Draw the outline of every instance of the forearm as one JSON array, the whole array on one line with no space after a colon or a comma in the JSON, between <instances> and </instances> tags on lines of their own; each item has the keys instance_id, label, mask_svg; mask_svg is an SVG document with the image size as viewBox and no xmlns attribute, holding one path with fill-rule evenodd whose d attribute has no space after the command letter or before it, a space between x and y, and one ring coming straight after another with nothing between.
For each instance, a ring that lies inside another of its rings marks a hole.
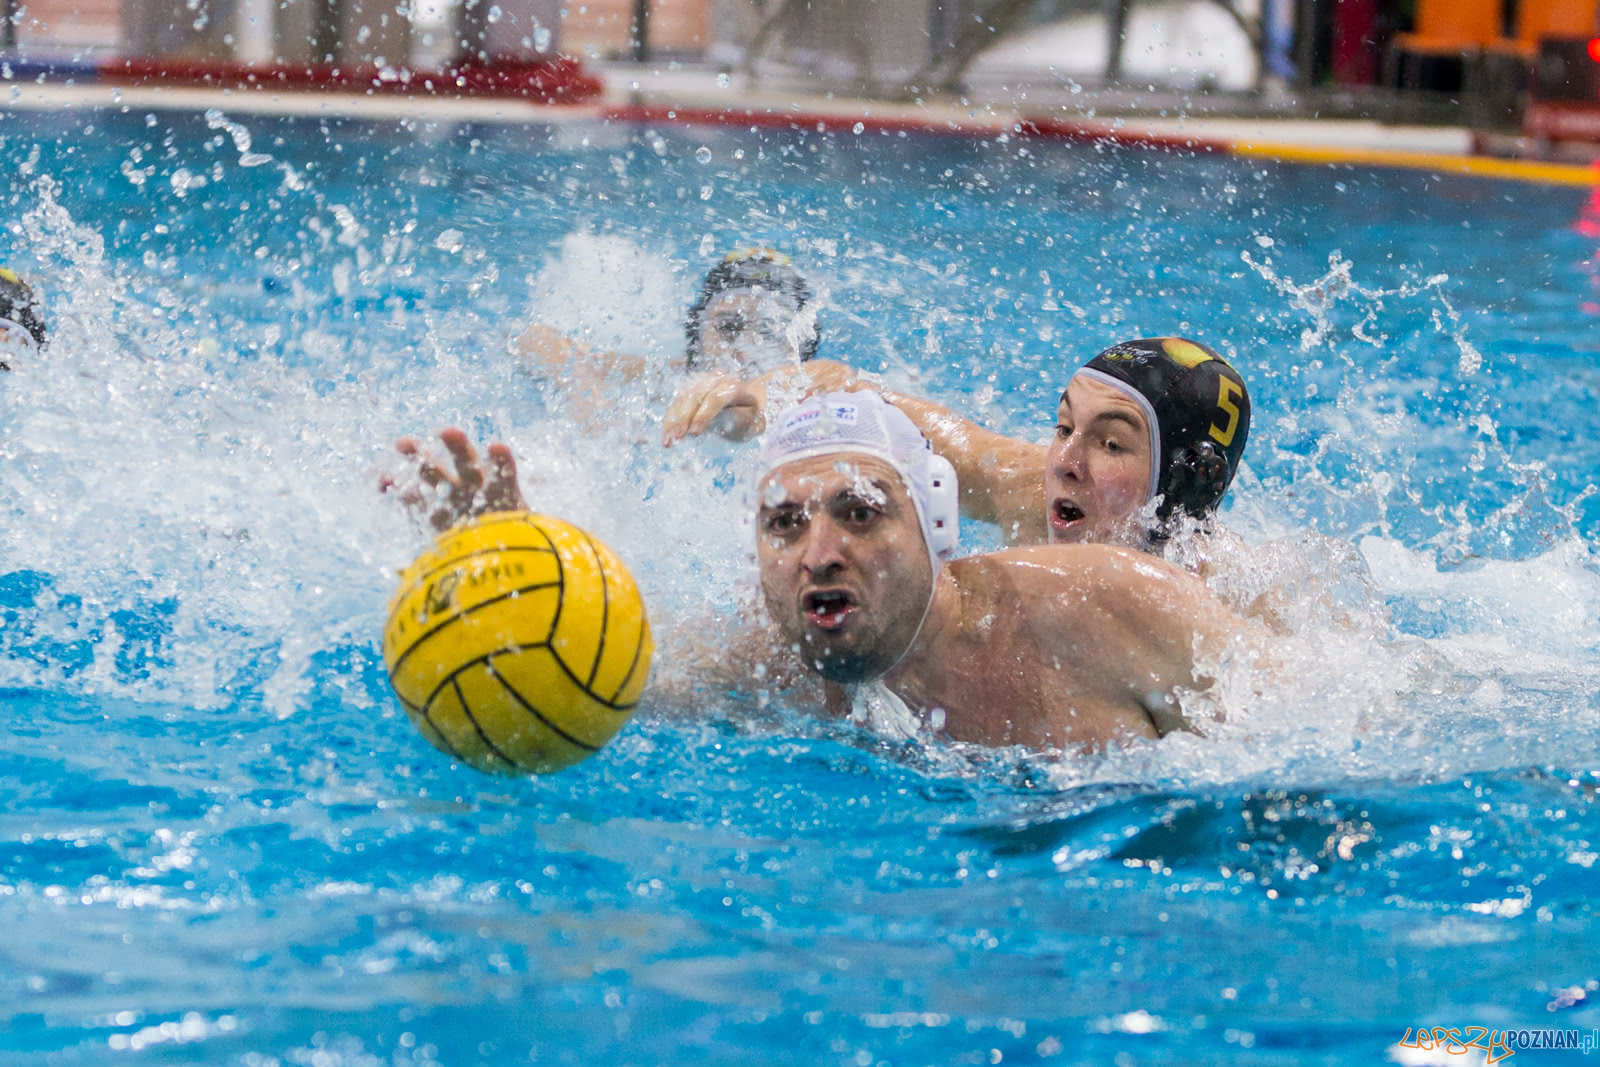
<instances>
[{"instance_id":1,"label":"forearm","mask_svg":"<svg viewBox=\"0 0 1600 1067\"><path fill-rule=\"evenodd\" d=\"M1013 542L1037 543L1047 539L1043 482L1046 448L993 432L930 400L884 389L877 378L833 360L814 360L800 366L772 372L751 383L740 427L746 437L763 431L766 414L815 392L878 391L912 420L929 440L932 448L955 466L961 490L961 509L964 517L999 524Z\"/></svg>"},{"instance_id":2,"label":"forearm","mask_svg":"<svg viewBox=\"0 0 1600 1067\"><path fill-rule=\"evenodd\" d=\"M1044 541L1044 449L991 431L930 400L885 392L885 397L907 414L929 440L935 452L948 458L956 470L961 490L961 506L963 517L1001 525L1013 539L1025 542Z\"/></svg>"},{"instance_id":3,"label":"forearm","mask_svg":"<svg viewBox=\"0 0 1600 1067\"><path fill-rule=\"evenodd\" d=\"M596 349L567 335L547 324L535 322L528 326L514 344L515 353L524 358L529 368L542 375L564 375L575 387L586 388L608 378L634 381L644 373L647 364L640 358L609 350Z\"/></svg>"}]
</instances>

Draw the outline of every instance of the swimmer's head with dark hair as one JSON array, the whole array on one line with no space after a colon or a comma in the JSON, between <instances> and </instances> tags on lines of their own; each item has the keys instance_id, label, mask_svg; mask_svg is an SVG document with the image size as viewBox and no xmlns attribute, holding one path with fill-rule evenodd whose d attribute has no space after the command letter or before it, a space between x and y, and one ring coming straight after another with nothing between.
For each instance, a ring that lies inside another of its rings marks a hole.
<instances>
[{"instance_id":1,"label":"swimmer's head with dark hair","mask_svg":"<svg viewBox=\"0 0 1600 1067\"><path fill-rule=\"evenodd\" d=\"M804 277L782 253L766 248L747 248L730 253L707 273L700 295L686 315L686 359L689 370L709 369L716 363L733 364L722 368L746 377L775 369L780 363L813 359L818 347L813 294Z\"/></svg>"},{"instance_id":2,"label":"swimmer's head with dark hair","mask_svg":"<svg viewBox=\"0 0 1600 1067\"><path fill-rule=\"evenodd\" d=\"M43 349L48 337L42 306L30 287L14 272L0 266L0 370L10 371L11 367L8 350Z\"/></svg>"},{"instance_id":3,"label":"swimmer's head with dark hair","mask_svg":"<svg viewBox=\"0 0 1600 1067\"><path fill-rule=\"evenodd\" d=\"M1102 351L1075 373L1117 389L1140 406L1149 425L1152 458L1151 495L1162 497L1155 514L1159 524L1150 536L1163 541L1175 512L1201 520L1215 513L1242 460L1250 425L1250 400L1242 377L1221 355L1205 345L1183 338L1170 337L1129 340Z\"/></svg>"}]
</instances>

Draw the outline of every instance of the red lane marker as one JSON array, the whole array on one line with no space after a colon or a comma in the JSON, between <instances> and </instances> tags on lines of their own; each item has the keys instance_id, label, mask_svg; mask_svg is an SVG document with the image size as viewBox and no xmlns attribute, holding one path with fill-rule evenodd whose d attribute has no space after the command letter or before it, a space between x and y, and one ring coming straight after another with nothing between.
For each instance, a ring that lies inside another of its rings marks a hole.
<instances>
[{"instance_id":1,"label":"red lane marker","mask_svg":"<svg viewBox=\"0 0 1600 1067\"><path fill-rule=\"evenodd\" d=\"M853 131L858 124L864 132L904 132L986 138L1006 134L1023 137L1158 148L1199 152L1226 152L1230 145L1223 140L1186 135L1122 130L1103 124L1072 120L1032 118L1008 121L996 118L993 122L926 119L903 116L844 115L745 108L672 107L659 105L625 105L604 109L603 118L620 122L716 125L766 129L788 129L827 132Z\"/></svg>"},{"instance_id":2,"label":"red lane marker","mask_svg":"<svg viewBox=\"0 0 1600 1067\"><path fill-rule=\"evenodd\" d=\"M551 60L531 63L482 65L468 64L440 71L414 71L402 68L380 68L374 65L276 64L256 65L159 57L130 57L102 62L96 67L100 79L127 84L184 85L237 89L336 90L365 93L516 97L539 103L577 103L593 99L603 91L603 83L572 58L563 56Z\"/></svg>"}]
</instances>

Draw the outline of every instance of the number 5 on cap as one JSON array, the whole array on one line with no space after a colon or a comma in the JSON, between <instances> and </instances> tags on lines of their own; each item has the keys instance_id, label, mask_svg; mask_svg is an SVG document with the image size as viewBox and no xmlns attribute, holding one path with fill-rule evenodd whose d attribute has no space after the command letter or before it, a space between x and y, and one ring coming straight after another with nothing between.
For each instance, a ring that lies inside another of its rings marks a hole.
<instances>
[{"instance_id":1,"label":"number 5 on cap","mask_svg":"<svg viewBox=\"0 0 1600 1067\"><path fill-rule=\"evenodd\" d=\"M1225 448L1230 445L1237 429L1240 417L1240 412L1233 399L1242 393L1241 387L1231 379L1226 377L1219 377L1219 394L1216 406L1227 416L1226 425L1222 427L1212 424L1209 428L1210 435Z\"/></svg>"}]
</instances>

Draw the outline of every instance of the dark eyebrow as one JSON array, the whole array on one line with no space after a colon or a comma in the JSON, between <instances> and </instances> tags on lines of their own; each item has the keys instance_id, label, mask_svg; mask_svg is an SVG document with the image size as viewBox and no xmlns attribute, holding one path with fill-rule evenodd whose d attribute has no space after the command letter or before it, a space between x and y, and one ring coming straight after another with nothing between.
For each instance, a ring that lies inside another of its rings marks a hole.
<instances>
[{"instance_id":1,"label":"dark eyebrow","mask_svg":"<svg viewBox=\"0 0 1600 1067\"><path fill-rule=\"evenodd\" d=\"M1125 423L1136 432L1142 433L1147 431L1141 421L1130 413L1122 411L1106 411L1095 416L1091 423L1097 424L1109 421L1116 421Z\"/></svg>"},{"instance_id":2,"label":"dark eyebrow","mask_svg":"<svg viewBox=\"0 0 1600 1067\"><path fill-rule=\"evenodd\" d=\"M855 499L871 504L875 503L858 491L854 485L848 485L841 488L835 496L835 500ZM885 504L892 499L892 494L889 484L883 480L874 478L869 483L880 493Z\"/></svg>"}]
</instances>

